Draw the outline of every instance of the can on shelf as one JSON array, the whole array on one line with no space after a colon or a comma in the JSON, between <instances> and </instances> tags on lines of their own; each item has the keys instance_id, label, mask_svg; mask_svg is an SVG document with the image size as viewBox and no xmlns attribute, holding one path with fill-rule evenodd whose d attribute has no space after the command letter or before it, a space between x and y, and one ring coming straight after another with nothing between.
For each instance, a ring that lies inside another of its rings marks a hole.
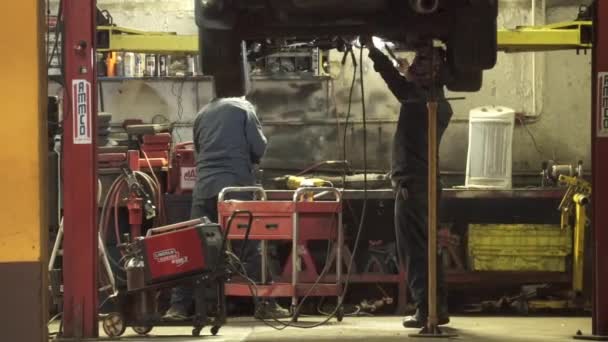
<instances>
[{"instance_id":1,"label":"can on shelf","mask_svg":"<svg viewBox=\"0 0 608 342\"><path fill-rule=\"evenodd\" d=\"M167 56L165 55L159 55L158 58L158 76L163 77L168 76L167 71Z\"/></svg>"},{"instance_id":2,"label":"can on shelf","mask_svg":"<svg viewBox=\"0 0 608 342\"><path fill-rule=\"evenodd\" d=\"M118 77L124 77L124 53L120 52L117 52L116 54L115 69L115 75Z\"/></svg>"},{"instance_id":3,"label":"can on shelf","mask_svg":"<svg viewBox=\"0 0 608 342\"><path fill-rule=\"evenodd\" d=\"M124 77L135 77L135 73L136 57L134 53L130 52L125 52L127 53L124 53L123 61Z\"/></svg>"},{"instance_id":4,"label":"can on shelf","mask_svg":"<svg viewBox=\"0 0 608 342\"><path fill-rule=\"evenodd\" d=\"M135 77L143 77L144 75L145 63L145 59L146 55L143 53L137 53L135 56Z\"/></svg>"},{"instance_id":5,"label":"can on shelf","mask_svg":"<svg viewBox=\"0 0 608 342\"><path fill-rule=\"evenodd\" d=\"M145 72L144 76L148 77L152 77L156 76L156 55L152 54L147 54L145 58Z\"/></svg>"},{"instance_id":6,"label":"can on shelf","mask_svg":"<svg viewBox=\"0 0 608 342\"><path fill-rule=\"evenodd\" d=\"M196 75L195 64L195 60L193 56L192 55L188 55L187 58L187 68L186 75L188 76L192 76Z\"/></svg>"}]
</instances>

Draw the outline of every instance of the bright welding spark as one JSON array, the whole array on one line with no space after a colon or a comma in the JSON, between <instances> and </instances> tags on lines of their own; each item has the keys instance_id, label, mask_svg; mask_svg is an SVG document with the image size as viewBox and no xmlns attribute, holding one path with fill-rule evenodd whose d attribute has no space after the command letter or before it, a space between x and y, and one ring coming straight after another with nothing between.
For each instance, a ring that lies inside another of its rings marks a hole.
<instances>
[{"instance_id":1,"label":"bright welding spark","mask_svg":"<svg viewBox=\"0 0 608 342\"><path fill-rule=\"evenodd\" d=\"M385 41L380 38L375 36L372 37L372 42L375 47L381 50L382 49L384 49L385 45Z\"/></svg>"}]
</instances>

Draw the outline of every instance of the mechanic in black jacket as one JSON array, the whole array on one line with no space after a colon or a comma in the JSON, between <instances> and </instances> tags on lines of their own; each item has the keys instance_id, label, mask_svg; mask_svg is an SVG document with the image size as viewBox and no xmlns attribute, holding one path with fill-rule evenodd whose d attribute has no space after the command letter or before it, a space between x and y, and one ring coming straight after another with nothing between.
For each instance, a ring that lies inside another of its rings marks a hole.
<instances>
[{"instance_id":1,"label":"mechanic in black jacket","mask_svg":"<svg viewBox=\"0 0 608 342\"><path fill-rule=\"evenodd\" d=\"M424 75L428 75L432 64L439 75L441 63L432 63L444 60L443 50L436 48L432 50L435 55L431 58L430 53L418 52L411 66L405 61L400 61L400 65L397 69L388 57L373 45L372 39L363 39L369 49L369 56L374 64L374 68L382 77L390 90L401 103L400 113L393 143L391 179L396 190L395 211L395 227L400 250L406 262L409 286L417 309L415 315L404 318L403 325L407 328L417 328L425 326L428 314L427 295L427 275L428 271L427 252L428 201L427 188L428 163L427 158L427 109L426 104L431 88L438 103L437 136L439 143L452 115L452 108L445 98L442 85L432 86ZM447 308L447 291L442 268L439 262L437 284L439 325L450 323ZM438 183L438 199L442 188Z\"/></svg>"}]
</instances>

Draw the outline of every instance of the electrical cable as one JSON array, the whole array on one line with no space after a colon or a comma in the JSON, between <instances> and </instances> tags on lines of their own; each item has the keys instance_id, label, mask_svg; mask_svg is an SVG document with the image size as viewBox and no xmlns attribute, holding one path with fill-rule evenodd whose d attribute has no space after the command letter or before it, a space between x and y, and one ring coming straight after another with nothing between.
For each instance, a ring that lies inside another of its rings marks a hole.
<instances>
[{"instance_id":1,"label":"electrical cable","mask_svg":"<svg viewBox=\"0 0 608 342\"><path fill-rule=\"evenodd\" d=\"M177 121L173 122L174 123L181 124L183 119L183 114L184 110L183 105L183 90L185 83L185 79L181 79L183 80L177 81L172 83L171 90L172 95L176 97L177 111ZM176 129L175 131L179 140L182 141L182 138L179 132L179 129ZM179 86L176 91L175 87L178 82Z\"/></svg>"},{"instance_id":2,"label":"electrical cable","mask_svg":"<svg viewBox=\"0 0 608 342\"><path fill-rule=\"evenodd\" d=\"M368 198L367 187L367 141L366 108L364 98L365 94L363 78L363 48L360 48L360 81L362 101L361 102L362 107L363 129L363 146L364 198L362 210L353 249L349 263L342 293L339 297L336 307L323 321L306 325L299 325L292 321L286 322L273 318L271 319L280 326L276 326L263 319L261 321L268 326L276 330L283 330L288 327L305 329L309 329L321 326L329 322L337 313L341 309L350 284L350 279L356 254L357 254L359 244L366 216ZM253 297L257 299L257 286L253 280L246 276L246 274L242 274L243 278L250 282L251 285L249 287ZM311 289L317 284L323 276L324 270ZM294 311L298 312L304 300L302 300ZM355 76L357 70L356 66L354 66L355 72ZM352 102L352 95L348 99Z\"/></svg>"},{"instance_id":3,"label":"electrical cable","mask_svg":"<svg viewBox=\"0 0 608 342\"><path fill-rule=\"evenodd\" d=\"M49 55L49 46L50 34L51 34L50 30L50 26L49 24L51 12L50 7L50 0L47 0L46 3L46 21L45 19L47 29L46 32L46 38L45 51L47 59L48 59Z\"/></svg>"},{"instance_id":4,"label":"electrical cable","mask_svg":"<svg viewBox=\"0 0 608 342\"><path fill-rule=\"evenodd\" d=\"M103 82L99 81L96 83L98 84L99 94L99 100L100 110L101 112L105 112L105 103L103 87Z\"/></svg>"},{"instance_id":5,"label":"electrical cable","mask_svg":"<svg viewBox=\"0 0 608 342\"><path fill-rule=\"evenodd\" d=\"M516 116L517 119L524 128L530 137L536 150L542 158L543 156L544 158L544 154L543 152L539 147L535 138L535 137L531 131L523 118L517 115Z\"/></svg>"},{"instance_id":6,"label":"electrical cable","mask_svg":"<svg viewBox=\"0 0 608 342\"><path fill-rule=\"evenodd\" d=\"M345 162L344 166L343 179L343 188L346 188L346 175L348 166L347 163L347 149L346 144L347 136L349 121L351 114L352 100L354 88L356 80L357 68L354 58L353 59L353 73L352 80L349 92L348 103L347 115L345 121L344 127L343 142L343 158L342 158ZM352 47L349 47L350 50L352 54Z\"/></svg>"},{"instance_id":7,"label":"electrical cable","mask_svg":"<svg viewBox=\"0 0 608 342\"><path fill-rule=\"evenodd\" d=\"M114 216L114 232L117 245L121 243L120 230L118 212L120 205L121 194L125 189L127 185L126 176L122 174L117 177L109 188L103 203L101 211L98 229L102 238L102 243L106 244L107 230L110 224L110 219L113 210ZM157 214L155 220L155 225L159 225L162 221L164 217L164 209L160 189L160 184L157 178L153 179L150 175L140 171L133 171L134 175L146 186L154 201L157 209ZM122 263L125 259L116 260L113 256L108 253L108 259L111 264L118 269L124 271L124 267ZM120 281L125 282L124 278L115 274L115 278Z\"/></svg>"},{"instance_id":8,"label":"electrical cable","mask_svg":"<svg viewBox=\"0 0 608 342\"><path fill-rule=\"evenodd\" d=\"M60 317L62 316L62 312L60 312L58 313L50 319L49 320L47 324L48 327L51 324Z\"/></svg>"},{"instance_id":9,"label":"electrical cable","mask_svg":"<svg viewBox=\"0 0 608 342\"><path fill-rule=\"evenodd\" d=\"M51 49L50 56L47 52L47 69L50 68L51 63L57 51L59 43L59 36L60 24L62 20L63 8L63 0L60 0L58 5L58 9L55 29L54 36L53 48ZM48 25L48 20L47 22L47 27ZM50 37L50 32L49 34L49 39ZM48 42L47 40L47 44L48 46ZM62 67L60 67L61 71ZM50 12L50 7L49 10ZM50 31L50 26L49 29Z\"/></svg>"},{"instance_id":10,"label":"electrical cable","mask_svg":"<svg viewBox=\"0 0 608 342\"><path fill-rule=\"evenodd\" d=\"M156 198L157 206L159 213L158 221L159 225L161 225L165 223L164 216L164 202L160 196L162 196L161 192L160 191L160 183L153 168L146 152L142 150L142 154L143 154L148 166L153 178L155 182L154 184L156 187L156 193L158 197Z\"/></svg>"}]
</instances>

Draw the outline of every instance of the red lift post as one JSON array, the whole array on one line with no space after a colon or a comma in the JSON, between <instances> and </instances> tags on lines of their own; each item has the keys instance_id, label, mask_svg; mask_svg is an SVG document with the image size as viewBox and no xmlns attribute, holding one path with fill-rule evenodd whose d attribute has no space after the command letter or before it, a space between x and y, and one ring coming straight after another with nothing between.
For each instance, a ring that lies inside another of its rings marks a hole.
<instances>
[{"instance_id":1,"label":"red lift post","mask_svg":"<svg viewBox=\"0 0 608 342\"><path fill-rule=\"evenodd\" d=\"M593 209L592 228L595 243L594 256L594 270L593 281L594 285L592 333L597 338L608 340L608 212L608 79L608 0L596 0L594 27L595 37L593 44L592 77L593 84L592 89L593 98L592 109L592 182L593 189L592 200Z\"/></svg>"},{"instance_id":2,"label":"red lift post","mask_svg":"<svg viewBox=\"0 0 608 342\"><path fill-rule=\"evenodd\" d=\"M64 220L63 265L64 289L63 338L89 338L98 336L97 264L98 260L97 227L97 177L96 154L97 118L97 93L95 56L96 0L62 0L64 27L63 39L64 49L64 76L63 161L63 198Z\"/></svg>"}]
</instances>

